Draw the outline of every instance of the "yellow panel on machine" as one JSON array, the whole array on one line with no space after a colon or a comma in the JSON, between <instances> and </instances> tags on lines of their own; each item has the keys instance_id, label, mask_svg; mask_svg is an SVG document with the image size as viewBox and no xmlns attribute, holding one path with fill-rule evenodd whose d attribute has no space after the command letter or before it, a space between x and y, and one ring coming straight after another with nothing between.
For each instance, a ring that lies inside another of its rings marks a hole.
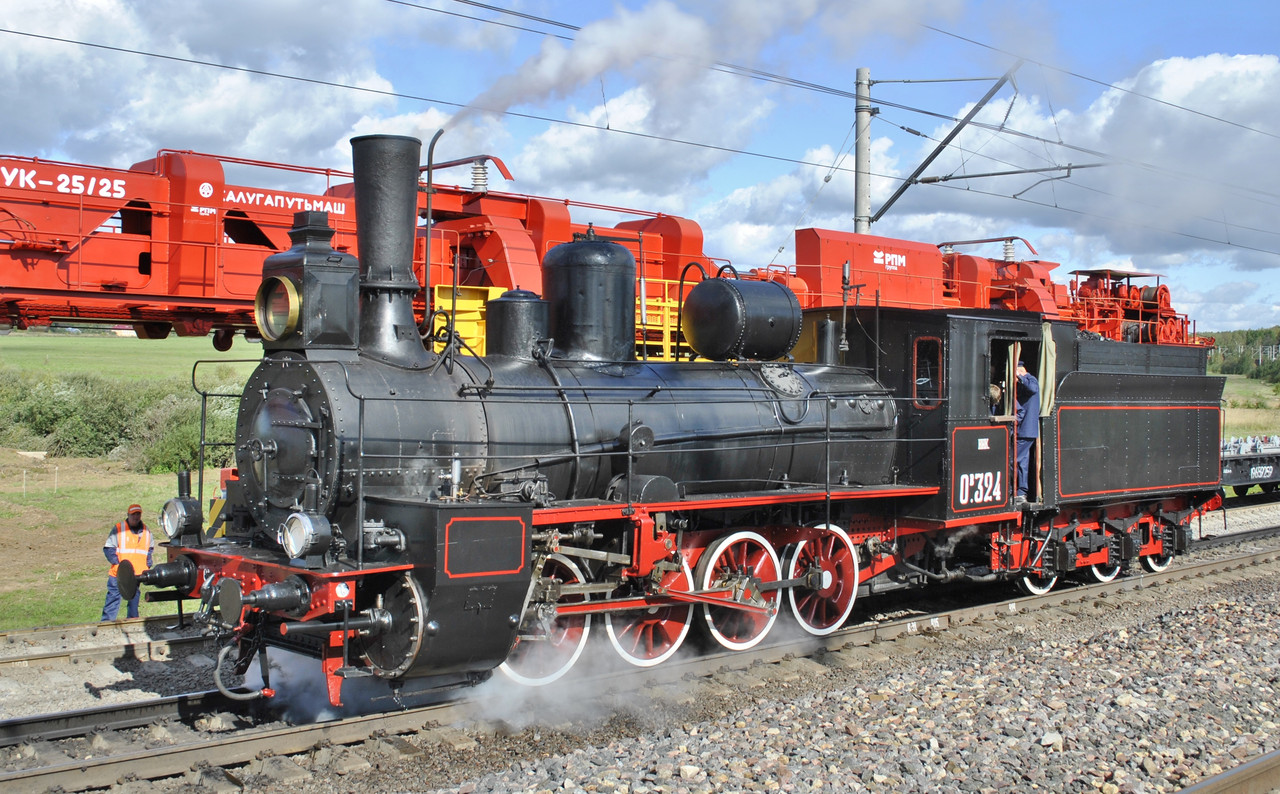
<instances>
[{"instance_id":1,"label":"yellow panel on machine","mask_svg":"<svg viewBox=\"0 0 1280 794\"><path fill-rule=\"evenodd\" d=\"M456 304L451 284L432 286L432 306L438 311L451 312L456 311L456 331L478 356L485 355L485 303L499 297L507 290L501 287L461 286L457 288ZM432 345L437 353L443 350L445 342L441 340Z\"/></svg>"},{"instance_id":2,"label":"yellow panel on machine","mask_svg":"<svg viewBox=\"0 0 1280 794\"><path fill-rule=\"evenodd\" d=\"M679 301L673 297L677 288L677 283L648 279L645 290L650 294L642 301L637 297L636 354L640 360L667 361L675 360ZM432 286L432 304L437 311L456 312L456 331L476 355L486 355L486 335L485 306L488 301L496 299L508 290L502 287L458 286L455 302L452 285L445 284ZM436 341L433 346L437 353L444 349L443 339ZM681 352L688 352L687 345L680 344Z\"/></svg>"}]
</instances>

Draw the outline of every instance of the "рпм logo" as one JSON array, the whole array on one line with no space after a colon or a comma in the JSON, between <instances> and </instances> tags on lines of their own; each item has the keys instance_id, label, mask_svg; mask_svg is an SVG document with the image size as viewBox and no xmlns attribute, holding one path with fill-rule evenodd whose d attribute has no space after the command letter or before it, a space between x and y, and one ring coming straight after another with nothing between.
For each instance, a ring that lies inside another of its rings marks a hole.
<instances>
[{"instance_id":1,"label":"\u0440\u043f\u043c logo","mask_svg":"<svg viewBox=\"0 0 1280 794\"><path fill-rule=\"evenodd\" d=\"M875 250L873 253L873 265L882 266L888 271L895 271L905 267L907 263L907 259L905 254L900 254L888 253L881 250Z\"/></svg>"}]
</instances>

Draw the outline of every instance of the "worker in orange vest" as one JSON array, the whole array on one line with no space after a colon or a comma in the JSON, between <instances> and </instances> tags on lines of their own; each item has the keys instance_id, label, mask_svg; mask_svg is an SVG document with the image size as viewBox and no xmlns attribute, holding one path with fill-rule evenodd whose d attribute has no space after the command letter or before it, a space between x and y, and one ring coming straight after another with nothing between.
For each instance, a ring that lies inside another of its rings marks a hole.
<instances>
[{"instance_id":1,"label":"worker in orange vest","mask_svg":"<svg viewBox=\"0 0 1280 794\"><path fill-rule=\"evenodd\" d=\"M150 531L142 521L142 507L138 504L131 504L128 509L126 520L117 523L108 536L103 549L106 559L111 563L104 606L101 621L116 620L122 598L117 583L117 574L120 561L129 560L135 572L140 574L152 566L154 542ZM128 602L127 615L130 619L138 617L140 592L136 592Z\"/></svg>"}]
</instances>

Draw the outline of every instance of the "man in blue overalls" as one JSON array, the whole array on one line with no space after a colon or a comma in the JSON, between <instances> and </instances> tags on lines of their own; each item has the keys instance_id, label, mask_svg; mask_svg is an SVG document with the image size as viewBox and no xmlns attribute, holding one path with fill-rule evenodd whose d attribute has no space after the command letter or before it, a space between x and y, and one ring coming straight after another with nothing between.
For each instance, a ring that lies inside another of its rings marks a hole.
<instances>
[{"instance_id":1,"label":"man in blue overalls","mask_svg":"<svg viewBox=\"0 0 1280 794\"><path fill-rule=\"evenodd\" d=\"M1026 370L1023 362L1019 360L1016 372L1016 422L1015 427L1017 447L1017 493L1015 499L1015 504L1027 501L1029 465L1031 449L1039 435L1040 389L1037 379Z\"/></svg>"}]
</instances>

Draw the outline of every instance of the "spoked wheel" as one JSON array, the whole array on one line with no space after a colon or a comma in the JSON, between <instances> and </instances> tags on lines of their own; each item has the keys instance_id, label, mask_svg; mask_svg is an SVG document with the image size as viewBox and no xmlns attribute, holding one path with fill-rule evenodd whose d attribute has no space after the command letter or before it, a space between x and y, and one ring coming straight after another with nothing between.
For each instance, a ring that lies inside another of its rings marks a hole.
<instances>
[{"instance_id":1,"label":"spoked wheel","mask_svg":"<svg viewBox=\"0 0 1280 794\"><path fill-rule=\"evenodd\" d=\"M591 615L572 615L557 618L548 623L537 621L534 626L524 625L521 629L521 634L507 659L499 668L510 680L529 686L540 686L556 681L569 671L582 653L589 635ZM547 558L540 573L543 578L554 578L565 584L578 584L586 582L582 572L572 560L560 554L553 554ZM564 602L579 602L587 599L585 594L564 598Z\"/></svg>"},{"instance_id":2,"label":"spoked wheel","mask_svg":"<svg viewBox=\"0 0 1280 794\"><path fill-rule=\"evenodd\" d=\"M651 667L667 660L679 650L693 621L694 604L677 604L605 614L605 623L610 642L619 655L628 663L641 667ZM669 571L663 577L661 584L663 590L691 591L693 587L693 576L686 562L679 571Z\"/></svg>"},{"instance_id":3,"label":"spoked wheel","mask_svg":"<svg viewBox=\"0 0 1280 794\"><path fill-rule=\"evenodd\" d=\"M1173 554L1163 554L1161 555L1149 555L1141 557L1141 565L1147 572L1156 573L1162 572L1169 568L1173 559Z\"/></svg>"},{"instance_id":4,"label":"spoked wheel","mask_svg":"<svg viewBox=\"0 0 1280 794\"><path fill-rule=\"evenodd\" d=\"M778 590L758 591L757 585L779 581L781 567L776 553L765 538L753 531L740 531L719 539L710 545L699 560L697 580L701 589L736 588L739 601L770 607L768 613L759 613L722 606L703 605L703 613L710 635L721 645L732 650L746 650L758 644L776 621Z\"/></svg>"},{"instance_id":5,"label":"spoked wheel","mask_svg":"<svg viewBox=\"0 0 1280 794\"><path fill-rule=\"evenodd\" d=\"M1052 590L1058 580L1058 576L1044 577L1034 574L1027 574L1019 577L1015 580L1018 589L1026 595L1037 596L1046 594Z\"/></svg>"},{"instance_id":6,"label":"spoked wheel","mask_svg":"<svg viewBox=\"0 0 1280 794\"><path fill-rule=\"evenodd\" d=\"M1107 583L1113 581L1118 575L1120 571L1120 563L1113 564L1094 564L1089 566L1086 573L1086 578L1097 583Z\"/></svg>"},{"instance_id":7,"label":"spoked wheel","mask_svg":"<svg viewBox=\"0 0 1280 794\"><path fill-rule=\"evenodd\" d=\"M803 541L795 545L787 556L785 579L797 578L816 568L821 571L817 589L799 585L788 588L787 593L791 609L800 626L808 633L819 636L829 635L840 627L852 612L859 582L859 562L855 547L843 529L833 525L822 525L816 528L824 531L818 539Z\"/></svg>"}]
</instances>

